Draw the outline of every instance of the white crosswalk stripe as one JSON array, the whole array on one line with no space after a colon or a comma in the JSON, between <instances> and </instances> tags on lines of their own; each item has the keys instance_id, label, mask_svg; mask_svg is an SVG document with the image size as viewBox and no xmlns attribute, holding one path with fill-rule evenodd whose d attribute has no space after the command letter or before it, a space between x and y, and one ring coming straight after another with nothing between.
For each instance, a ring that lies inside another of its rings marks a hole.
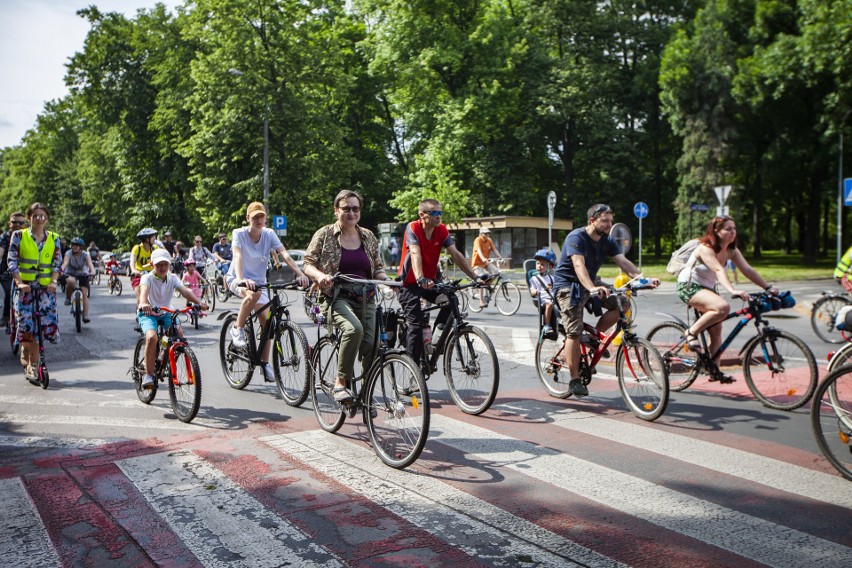
<instances>
[{"instance_id":1,"label":"white crosswalk stripe","mask_svg":"<svg viewBox=\"0 0 852 568\"><path fill-rule=\"evenodd\" d=\"M0 479L0 501L3 505L3 523L0 532L0 557L4 566L23 566L43 568L62 566L60 560L48 536L47 532L20 479Z\"/></svg>"}]
</instances>

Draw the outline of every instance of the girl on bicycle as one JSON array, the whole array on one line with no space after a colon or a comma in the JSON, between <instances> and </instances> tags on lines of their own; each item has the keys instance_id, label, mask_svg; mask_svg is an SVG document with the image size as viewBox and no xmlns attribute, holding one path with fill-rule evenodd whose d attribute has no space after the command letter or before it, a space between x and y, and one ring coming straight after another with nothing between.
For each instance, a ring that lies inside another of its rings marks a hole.
<instances>
[{"instance_id":1,"label":"girl on bicycle","mask_svg":"<svg viewBox=\"0 0 852 568\"><path fill-rule=\"evenodd\" d=\"M728 216L717 216L708 225L704 236L699 239L699 244L681 270L678 275L676 292L679 298L702 315L685 331L688 348L698 353L703 350L697 337L702 331L707 330L710 338L709 347L711 353L716 353L721 344L722 324L730 312L730 304L716 292L718 282L733 296L746 301L750 298L748 292L734 288L728 276L726 268L728 261L732 262L746 278L772 294L777 296L778 290L766 281L750 266L737 246L737 234L734 219ZM720 373L709 380L730 383L735 380L731 377Z\"/></svg>"},{"instance_id":2,"label":"girl on bicycle","mask_svg":"<svg viewBox=\"0 0 852 568\"><path fill-rule=\"evenodd\" d=\"M202 297L202 285L206 285L209 283L206 280L196 268L196 260L193 258L188 258L184 264L186 269L182 277L182 282L189 287L193 294L200 298Z\"/></svg>"},{"instance_id":3,"label":"girl on bicycle","mask_svg":"<svg viewBox=\"0 0 852 568\"><path fill-rule=\"evenodd\" d=\"M341 338L334 397L337 402L351 401L354 395L345 387L352 378L356 358L361 357L363 369L367 369L371 363L376 327L376 291L356 284L340 284L332 291L332 276L339 272L356 278L388 280L379 252L378 241L372 232L358 225L363 204L361 194L351 190L343 190L334 198L334 213L337 221L320 229L313 235L304 259L305 273L314 280L323 292L322 300L326 309L331 309L331 320L341 331Z\"/></svg>"},{"instance_id":4,"label":"girl on bicycle","mask_svg":"<svg viewBox=\"0 0 852 568\"><path fill-rule=\"evenodd\" d=\"M17 321L16 341L20 344L20 361L25 370L28 379L34 380L36 376L35 369L39 359L39 352L35 335L35 302L34 295L38 294L39 316L39 325L44 339L52 343L57 343L60 339L55 294L62 259L60 241L58 235L45 229L49 218L49 212L43 204L37 202L30 205L27 211L30 227L15 231L10 240L8 267L17 287L15 306Z\"/></svg>"}]
</instances>

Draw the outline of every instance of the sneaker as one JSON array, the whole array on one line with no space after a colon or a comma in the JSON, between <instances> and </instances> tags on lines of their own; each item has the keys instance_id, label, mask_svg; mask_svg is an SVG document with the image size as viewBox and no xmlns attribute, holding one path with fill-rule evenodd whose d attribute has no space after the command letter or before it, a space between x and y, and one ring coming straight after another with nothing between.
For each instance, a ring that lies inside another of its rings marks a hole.
<instances>
[{"instance_id":1,"label":"sneaker","mask_svg":"<svg viewBox=\"0 0 852 568\"><path fill-rule=\"evenodd\" d=\"M266 382L275 382L275 374L272 365L268 362L262 364L262 369L264 376Z\"/></svg>"},{"instance_id":2,"label":"sneaker","mask_svg":"<svg viewBox=\"0 0 852 568\"><path fill-rule=\"evenodd\" d=\"M141 385L143 389L152 389L155 383L155 379L153 375L147 373L142 380Z\"/></svg>"},{"instance_id":3,"label":"sneaker","mask_svg":"<svg viewBox=\"0 0 852 568\"><path fill-rule=\"evenodd\" d=\"M335 387L333 391L334 398L336 402L341 403L350 402L353 398L353 397L349 390L343 387Z\"/></svg>"},{"instance_id":4,"label":"sneaker","mask_svg":"<svg viewBox=\"0 0 852 568\"><path fill-rule=\"evenodd\" d=\"M230 333L232 342L235 347L240 348L246 348L248 343L246 333L244 328L240 328L232 327Z\"/></svg>"},{"instance_id":5,"label":"sneaker","mask_svg":"<svg viewBox=\"0 0 852 568\"><path fill-rule=\"evenodd\" d=\"M31 365L27 365L25 369L25 376L27 380L36 380L36 372L35 368Z\"/></svg>"},{"instance_id":6,"label":"sneaker","mask_svg":"<svg viewBox=\"0 0 852 568\"><path fill-rule=\"evenodd\" d=\"M573 395L580 397L583 396L588 396L589 392L586 386L583 384L581 379L572 379L569 383L569 387Z\"/></svg>"},{"instance_id":7,"label":"sneaker","mask_svg":"<svg viewBox=\"0 0 852 568\"><path fill-rule=\"evenodd\" d=\"M83 322L86 323L90 323L91 320L90 319L88 316L83 316L82 319Z\"/></svg>"},{"instance_id":8,"label":"sneaker","mask_svg":"<svg viewBox=\"0 0 852 568\"><path fill-rule=\"evenodd\" d=\"M71 301L69 297L68 299L67 296L64 302L65 307L66 306L70 306L71 305Z\"/></svg>"}]
</instances>

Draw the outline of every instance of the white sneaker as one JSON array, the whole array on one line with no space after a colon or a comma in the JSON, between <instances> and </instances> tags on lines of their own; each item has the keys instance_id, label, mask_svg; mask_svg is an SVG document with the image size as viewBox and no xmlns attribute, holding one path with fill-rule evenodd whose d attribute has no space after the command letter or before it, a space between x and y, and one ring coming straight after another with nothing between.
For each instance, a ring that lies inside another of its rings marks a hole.
<instances>
[{"instance_id":1,"label":"white sneaker","mask_svg":"<svg viewBox=\"0 0 852 568\"><path fill-rule=\"evenodd\" d=\"M155 378L151 374L146 374L142 380L141 385L143 389L152 389L155 383Z\"/></svg>"},{"instance_id":2,"label":"white sneaker","mask_svg":"<svg viewBox=\"0 0 852 568\"><path fill-rule=\"evenodd\" d=\"M248 344L246 333L244 328L240 328L232 327L230 333L233 345L238 348L245 348Z\"/></svg>"},{"instance_id":3,"label":"white sneaker","mask_svg":"<svg viewBox=\"0 0 852 568\"><path fill-rule=\"evenodd\" d=\"M275 374L272 365L268 362L265 363L263 363L262 368L265 379L268 382L275 382Z\"/></svg>"}]
</instances>

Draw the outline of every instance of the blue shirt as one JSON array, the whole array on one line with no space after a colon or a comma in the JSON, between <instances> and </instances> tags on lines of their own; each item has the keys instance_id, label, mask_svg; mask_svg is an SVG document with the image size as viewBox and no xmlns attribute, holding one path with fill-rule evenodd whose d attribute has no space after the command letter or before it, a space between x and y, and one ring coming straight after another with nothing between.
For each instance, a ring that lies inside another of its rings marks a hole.
<instances>
[{"instance_id":1,"label":"blue shirt","mask_svg":"<svg viewBox=\"0 0 852 568\"><path fill-rule=\"evenodd\" d=\"M611 236L601 237L596 243L588 234L585 227L573 231L567 236L561 251L561 256L554 275L554 291L558 290L579 282L571 258L572 256L583 255L585 262L585 266L591 279L595 281L599 269L607 257L613 257L621 253L621 249L617 242Z\"/></svg>"}]
</instances>

